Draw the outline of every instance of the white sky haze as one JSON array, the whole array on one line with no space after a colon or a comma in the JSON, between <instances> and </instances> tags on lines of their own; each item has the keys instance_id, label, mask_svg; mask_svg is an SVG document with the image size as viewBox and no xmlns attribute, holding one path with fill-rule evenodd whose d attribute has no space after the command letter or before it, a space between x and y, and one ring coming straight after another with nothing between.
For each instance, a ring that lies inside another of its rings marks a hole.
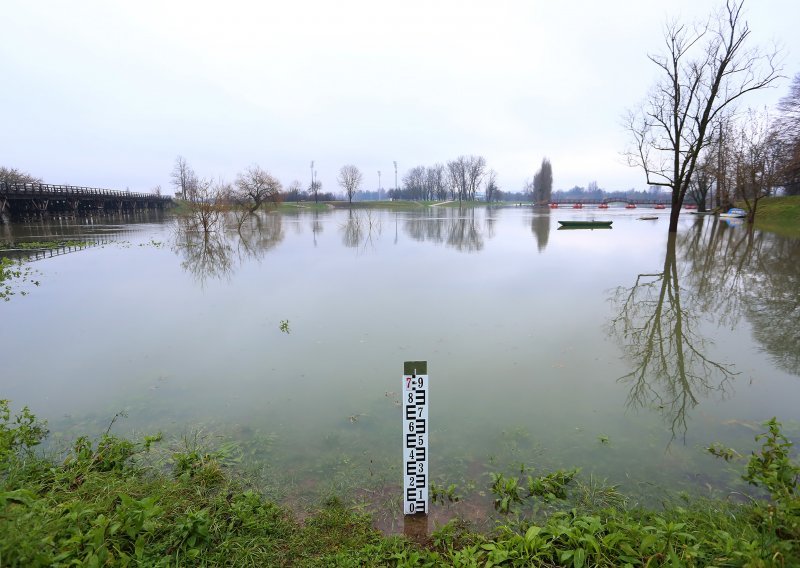
<instances>
[{"instance_id":1,"label":"white sky haze","mask_svg":"<svg viewBox=\"0 0 800 568\"><path fill-rule=\"evenodd\" d=\"M720 4L709 0L647 1L413 1L155 2L5 0L1 5L0 64L0 166L20 168L49 182L148 191L157 185L170 192L170 173L177 155L183 155L199 176L235 180L236 173L257 162L287 185L296 178L308 186L312 159L325 191L339 191L334 178L342 164L354 163L365 174L362 189L377 189L379 169L384 189L394 187L393 160L398 161L399 177L410 167L443 162L463 154L484 155L502 190L519 191L547 155L553 163L555 189L566 189L595 180L605 189L646 188L642 173L625 165L620 155L628 141L619 121L625 110L643 99L658 74L645 55L661 50L661 32L668 15L690 21L706 17ZM751 43L769 49L772 41L782 46L785 78L776 87L744 101L744 105L773 105L787 92L790 78L800 72L800 3L796 0L748 0L744 7L752 30Z\"/></svg>"}]
</instances>

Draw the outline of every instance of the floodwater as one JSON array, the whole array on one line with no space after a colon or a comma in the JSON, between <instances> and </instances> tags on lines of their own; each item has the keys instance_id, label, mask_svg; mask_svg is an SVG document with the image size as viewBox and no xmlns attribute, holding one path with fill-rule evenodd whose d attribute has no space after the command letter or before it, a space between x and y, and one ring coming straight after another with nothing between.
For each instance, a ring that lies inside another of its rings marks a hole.
<instances>
[{"instance_id":1,"label":"floodwater","mask_svg":"<svg viewBox=\"0 0 800 568\"><path fill-rule=\"evenodd\" d=\"M256 477L267 495L301 509L334 494L374 512L377 524L394 531L401 512L401 417L399 398L404 360L429 361L430 478L440 487L455 483L461 502L433 507L440 519L457 514L480 521L492 512L489 472L545 474L558 468L580 467L583 481L603 481L642 502L675 492L720 497L743 489L744 460L725 463L704 450L715 441L749 455L762 422L776 415L791 438L800 434L800 242L714 219L683 214L677 238L667 238L667 212L654 221L637 220L646 210L542 210L523 207L462 209L435 206L412 211L364 210L299 211L295 214L263 213L238 227L234 219L206 238L169 216L0 226L0 240L11 242L69 239L91 243L82 248L44 253L29 263L39 284L21 283L11 301L0 304L0 395L48 420L55 442L105 431L116 412L127 412L112 428L120 434L164 432L168 448L196 442L227 449L227 456ZM557 230L559 219L613 219L611 230Z\"/></svg>"}]
</instances>

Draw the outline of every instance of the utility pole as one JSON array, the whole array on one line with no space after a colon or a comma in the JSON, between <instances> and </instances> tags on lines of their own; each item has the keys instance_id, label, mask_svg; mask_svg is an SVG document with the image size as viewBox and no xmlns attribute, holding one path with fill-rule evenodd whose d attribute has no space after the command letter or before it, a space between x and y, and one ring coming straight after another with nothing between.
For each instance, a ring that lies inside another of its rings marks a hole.
<instances>
[{"instance_id":1,"label":"utility pole","mask_svg":"<svg viewBox=\"0 0 800 568\"><path fill-rule=\"evenodd\" d=\"M378 194L377 196L379 200L381 197L381 171L379 170L377 171L378 177Z\"/></svg>"},{"instance_id":2,"label":"utility pole","mask_svg":"<svg viewBox=\"0 0 800 568\"><path fill-rule=\"evenodd\" d=\"M395 191L396 193L398 189L397 176L397 161L393 161L395 173Z\"/></svg>"}]
</instances>

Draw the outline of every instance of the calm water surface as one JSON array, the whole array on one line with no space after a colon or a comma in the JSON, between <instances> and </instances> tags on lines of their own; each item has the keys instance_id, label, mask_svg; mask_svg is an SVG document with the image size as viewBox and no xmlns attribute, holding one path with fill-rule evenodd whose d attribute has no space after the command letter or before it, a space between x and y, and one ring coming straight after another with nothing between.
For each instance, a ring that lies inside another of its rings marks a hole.
<instances>
[{"instance_id":1,"label":"calm water surface","mask_svg":"<svg viewBox=\"0 0 800 568\"><path fill-rule=\"evenodd\" d=\"M114 426L120 433L164 431L170 439L199 436L208 444L237 441L236 457L256 474L267 494L301 508L333 493L365 504L387 528L400 510L400 388L403 360L429 361L431 479L440 484L457 483L464 501L438 511L481 519L491 510L488 471L547 473L556 468L581 466L584 479L604 479L639 499L655 498L666 490L720 496L741 488L742 461L728 466L703 451L715 440L749 453L760 422L778 415L790 436L800 434L800 242L685 214L677 238L668 240L666 213L654 221L637 220L643 211L433 208L410 212L347 210L264 215L206 238L187 231L172 217L135 218L124 222L64 222L0 226L0 240L20 242L62 238L91 241L92 245L66 254L47 253L31 263L41 284L0 307L1 395L47 419L56 440L102 431L121 409L129 415ZM612 230L557 230L559 218L613 218ZM290 334L279 328L286 319Z\"/></svg>"}]
</instances>

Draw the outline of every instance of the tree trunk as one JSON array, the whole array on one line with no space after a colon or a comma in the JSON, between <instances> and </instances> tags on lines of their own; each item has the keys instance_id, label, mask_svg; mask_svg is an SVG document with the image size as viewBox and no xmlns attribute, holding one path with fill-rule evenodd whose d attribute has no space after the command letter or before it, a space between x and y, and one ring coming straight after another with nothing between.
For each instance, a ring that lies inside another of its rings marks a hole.
<instances>
[{"instance_id":1,"label":"tree trunk","mask_svg":"<svg viewBox=\"0 0 800 568\"><path fill-rule=\"evenodd\" d=\"M678 221L681 210L683 199L678 189L673 188L672 198L671 202L670 221L668 231L670 233L676 233L677 231Z\"/></svg>"}]
</instances>

